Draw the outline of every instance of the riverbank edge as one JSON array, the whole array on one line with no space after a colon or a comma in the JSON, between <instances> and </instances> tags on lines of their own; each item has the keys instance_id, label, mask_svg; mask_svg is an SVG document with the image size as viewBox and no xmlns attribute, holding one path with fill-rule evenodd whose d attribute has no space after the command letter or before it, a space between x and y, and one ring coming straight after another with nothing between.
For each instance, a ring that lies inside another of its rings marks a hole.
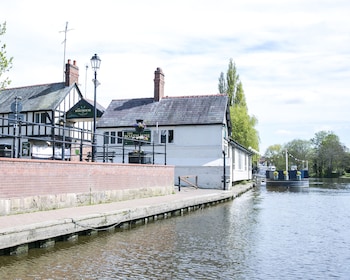
<instances>
[{"instance_id":1,"label":"riverbank edge","mask_svg":"<svg viewBox=\"0 0 350 280\"><path fill-rule=\"evenodd\" d=\"M181 188L181 192L174 188L174 194L119 202L46 211L0 217L0 255L15 255L27 253L30 248L38 248L53 247L56 241L66 240L67 241L76 239L81 235L90 235L95 234L102 230L112 230L117 227L122 227L129 226L133 224L140 224L160 218L165 218L217 204L232 200L253 188L254 184L250 181L249 183L236 185L230 190L217 190L186 188Z\"/></svg>"}]
</instances>

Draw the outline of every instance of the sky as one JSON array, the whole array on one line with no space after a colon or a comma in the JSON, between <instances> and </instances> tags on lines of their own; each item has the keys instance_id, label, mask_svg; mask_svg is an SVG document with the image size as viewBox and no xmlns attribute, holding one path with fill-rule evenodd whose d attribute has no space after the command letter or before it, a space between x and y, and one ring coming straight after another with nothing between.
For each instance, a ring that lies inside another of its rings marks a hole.
<instances>
[{"instance_id":1,"label":"sky","mask_svg":"<svg viewBox=\"0 0 350 280\"><path fill-rule=\"evenodd\" d=\"M244 90L250 115L258 119L257 129L260 137L260 153L264 153L269 146L276 144L283 145L295 139L310 140L319 131L330 131L339 136L340 142L350 148L350 93L350 1L346 0L165 0L102 0L98 1L82 0L57 1L37 0L0 0L1 13L0 22L7 22L6 34L0 37L1 42L6 44L7 57L13 57L13 67L7 74L11 81L9 88L63 81L63 65L69 59L76 60L80 73L79 80L80 88L85 97L93 99L93 73L89 60L96 52L101 60L101 66L96 76L100 84L97 89L97 102L106 107L114 99L153 97L154 73L157 67L162 68L165 76L165 96L205 95L218 93L218 79L221 72L226 74L230 58L234 61ZM67 21L68 27L65 40L65 30Z\"/></svg>"}]
</instances>

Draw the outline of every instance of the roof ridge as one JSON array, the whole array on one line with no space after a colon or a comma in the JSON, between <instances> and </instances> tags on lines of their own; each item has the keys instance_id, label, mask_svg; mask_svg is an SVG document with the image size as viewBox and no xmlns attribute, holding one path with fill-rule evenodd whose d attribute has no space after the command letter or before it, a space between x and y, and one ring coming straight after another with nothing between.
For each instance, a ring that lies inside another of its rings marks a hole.
<instances>
[{"instance_id":1,"label":"roof ridge","mask_svg":"<svg viewBox=\"0 0 350 280\"><path fill-rule=\"evenodd\" d=\"M58 84L64 84L64 82L56 82L52 83L48 83L40 84L25 86L22 86L10 88L6 88L1 91L9 90L13 90L27 88L31 88L33 87L44 86Z\"/></svg>"},{"instance_id":2,"label":"roof ridge","mask_svg":"<svg viewBox=\"0 0 350 280\"><path fill-rule=\"evenodd\" d=\"M205 97L222 96L226 96L226 94L206 94L204 95L191 95L175 96L165 96L164 99L181 98L196 98Z\"/></svg>"},{"instance_id":3,"label":"roof ridge","mask_svg":"<svg viewBox=\"0 0 350 280\"><path fill-rule=\"evenodd\" d=\"M227 94L223 94L217 93L219 94L214 94L196 95L191 95L173 96L165 96L161 99L171 99L188 98L197 98L206 97L223 96L227 96ZM152 99L154 99L154 97L136 97L134 98L126 98L120 99L116 98L111 100L112 101L120 101L135 100Z\"/></svg>"},{"instance_id":4,"label":"roof ridge","mask_svg":"<svg viewBox=\"0 0 350 280\"><path fill-rule=\"evenodd\" d=\"M122 101L131 100L135 100L150 99L155 99L152 97L140 97L138 98L131 98L117 99L112 99L112 101Z\"/></svg>"}]
</instances>

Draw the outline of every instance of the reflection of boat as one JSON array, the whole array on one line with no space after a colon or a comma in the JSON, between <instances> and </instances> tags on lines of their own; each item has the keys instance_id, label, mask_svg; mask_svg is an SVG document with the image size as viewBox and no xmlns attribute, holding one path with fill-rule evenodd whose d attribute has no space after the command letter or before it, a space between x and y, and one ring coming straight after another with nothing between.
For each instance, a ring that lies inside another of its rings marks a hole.
<instances>
[{"instance_id":1,"label":"reflection of boat","mask_svg":"<svg viewBox=\"0 0 350 280\"><path fill-rule=\"evenodd\" d=\"M269 170L266 171L266 187L290 188L300 188L309 187L309 177L307 167L305 169L298 171L295 166L290 170L288 170L288 154L286 150L286 169L285 171Z\"/></svg>"},{"instance_id":2,"label":"reflection of boat","mask_svg":"<svg viewBox=\"0 0 350 280\"><path fill-rule=\"evenodd\" d=\"M266 182L266 177L264 176L262 176L258 174L259 175L254 175L253 180L254 187L255 186L265 186Z\"/></svg>"},{"instance_id":3,"label":"reflection of boat","mask_svg":"<svg viewBox=\"0 0 350 280\"><path fill-rule=\"evenodd\" d=\"M286 179L275 179L267 178L266 182L266 186L269 187L309 187L309 182L308 178L305 178L305 177L301 179L292 178Z\"/></svg>"},{"instance_id":4,"label":"reflection of boat","mask_svg":"<svg viewBox=\"0 0 350 280\"><path fill-rule=\"evenodd\" d=\"M283 186L266 186L266 190L273 192L308 192L310 188L309 187L301 186L295 186L291 187Z\"/></svg>"}]
</instances>

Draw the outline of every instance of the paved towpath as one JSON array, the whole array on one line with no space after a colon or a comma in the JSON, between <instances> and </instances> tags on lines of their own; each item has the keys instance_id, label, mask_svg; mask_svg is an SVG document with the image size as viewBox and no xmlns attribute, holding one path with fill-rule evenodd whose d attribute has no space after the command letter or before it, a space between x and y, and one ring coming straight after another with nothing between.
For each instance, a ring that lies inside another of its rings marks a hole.
<instances>
[{"instance_id":1,"label":"paved towpath","mask_svg":"<svg viewBox=\"0 0 350 280\"><path fill-rule=\"evenodd\" d=\"M50 229L59 233L58 224L65 227L66 232L74 229L67 229L68 223L73 223L77 232L77 225L76 221L92 226L101 226L102 220L106 225L116 223L117 213L119 221L124 220L141 218L150 215L165 213L174 210L209 202L232 197L236 197L252 188L252 184L236 185L229 191L206 189L197 189L186 187L178 191L177 187L173 193L175 194L138 199L80 207L68 208L5 216L0 216L0 249L7 248L11 246L18 245L22 242L31 242L35 241L34 232L37 231L36 241L42 238L50 238L49 233ZM39 232L39 229L46 232L47 236L42 232ZM125 217L125 213L128 213L128 217ZM108 223L105 221L109 219Z\"/></svg>"}]
</instances>

